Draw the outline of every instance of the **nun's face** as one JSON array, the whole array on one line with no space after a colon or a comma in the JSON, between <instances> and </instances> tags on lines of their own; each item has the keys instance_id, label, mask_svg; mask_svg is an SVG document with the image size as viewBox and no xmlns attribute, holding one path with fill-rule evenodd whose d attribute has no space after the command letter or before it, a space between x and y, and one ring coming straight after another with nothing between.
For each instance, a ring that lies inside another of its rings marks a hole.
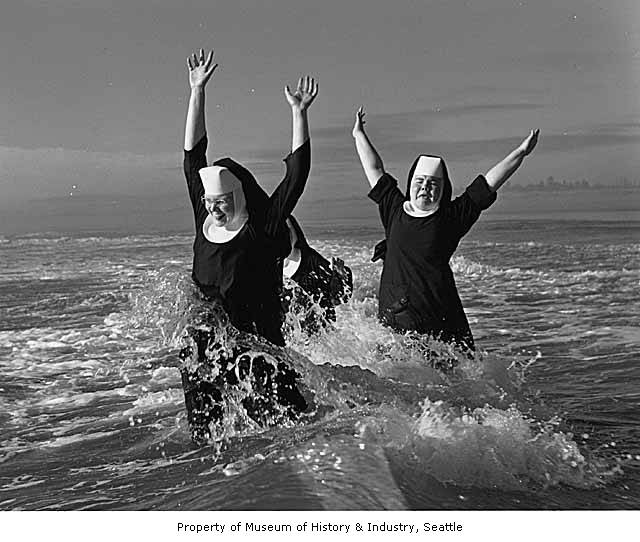
<instances>
[{"instance_id":1,"label":"nun's face","mask_svg":"<svg viewBox=\"0 0 640 542\"><path fill-rule=\"evenodd\" d=\"M225 194L213 196L207 195L203 198L207 211L212 217L214 225L218 227L224 226L232 221L235 211L233 192L229 192Z\"/></svg>"},{"instance_id":2,"label":"nun's face","mask_svg":"<svg viewBox=\"0 0 640 542\"><path fill-rule=\"evenodd\" d=\"M434 209L439 203L443 190L443 179L425 175L415 175L411 181L409 194L411 203L416 209L423 211L428 211Z\"/></svg>"}]
</instances>

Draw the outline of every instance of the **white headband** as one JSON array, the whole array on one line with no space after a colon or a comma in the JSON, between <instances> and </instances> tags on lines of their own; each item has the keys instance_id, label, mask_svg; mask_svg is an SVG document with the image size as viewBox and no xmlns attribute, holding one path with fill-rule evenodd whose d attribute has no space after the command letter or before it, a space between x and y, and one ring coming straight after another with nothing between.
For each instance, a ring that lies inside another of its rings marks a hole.
<instances>
[{"instance_id":1,"label":"white headband","mask_svg":"<svg viewBox=\"0 0 640 542\"><path fill-rule=\"evenodd\" d=\"M444 179L443 168L443 159L436 157L424 156L420 156L413 174L414 176L421 175Z\"/></svg>"},{"instance_id":2,"label":"white headband","mask_svg":"<svg viewBox=\"0 0 640 542\"><path fill-rule=\"evenodd\" d=\"M205 195L209 195L216 196L228 193L242 188L242 184L234 174L226 168L218 166L209 166L199 170L200 177L204 188Z\"/></svg>"}]
</instances>

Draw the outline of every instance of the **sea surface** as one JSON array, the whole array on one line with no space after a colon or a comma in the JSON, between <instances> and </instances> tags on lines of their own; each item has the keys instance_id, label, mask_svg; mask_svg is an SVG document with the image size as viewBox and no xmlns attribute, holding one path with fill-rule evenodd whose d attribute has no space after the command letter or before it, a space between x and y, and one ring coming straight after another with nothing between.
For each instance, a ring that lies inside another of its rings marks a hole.
<instances>
[{"instance_id":1,"label":"sea surface","mask_svg":"<svg viewBox=\"0 0 640 542\"><path fill-rule=\"evenodd\" d=\"M376 322L376 300L381 266L370 262L372 247L379 238L379 228L340 224L310 232L312 245L326 256L340 256L354 271L355 290L352 300L338 308L336 325L315 336L307 336L298 326L304 314L287 314L288 349L276 353L298 369L318 408L298 423L263 429L235 411L210 444L199 449L190 443L178 366L183 333L199 303L190 280L191 232L125 234L117 228L95 232L8 234L0 238L0 510L429 509L640 509L640 220L608 220L588 215L566 219L482 218L454 255L452 266L479 350L472 360L446 346L417 336L395 334ZM438 356L460 360L456 370L445 373L433 367Z\"/></svg>"}]
</instances>

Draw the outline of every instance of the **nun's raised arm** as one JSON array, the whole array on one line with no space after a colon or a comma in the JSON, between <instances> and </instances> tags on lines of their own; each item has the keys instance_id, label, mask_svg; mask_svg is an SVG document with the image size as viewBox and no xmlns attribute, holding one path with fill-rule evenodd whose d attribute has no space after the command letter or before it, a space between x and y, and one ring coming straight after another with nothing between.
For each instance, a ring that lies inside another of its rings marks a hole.
<instances>
[{"instance_id":1,"label":"nun's raised arm","mask_svg":"<svg viewBox=\"0 0 640 542\"><path fill-rule=\"evenodd\" d=\"M204 49L200 49L199 51L191 55L187 59L189 82L191 90L185 127L184 148L187 151L191 151L206 134L205 111L205 88L218 65L214 60L214 52L212 49L207 55Z\"/></svg>"},{"instance_id":2,"label":"nun's raised arm","mask_svg":"<svg viewBox=\"0 0 640 542\"><path fill-rule=\"evenodd\" d=\"M531 153L537 144L539 134L539 130L532 130L525 140L504 159L489 170L485 176L489 188L494 192L498 190L513 174L521 165L525 157Z\"/></svg>"},{"instance_id":3,"label":"nun's raised arm","mask_svg":"<svg viewBox=\"0 0 640 542\"><path fill-rule=\"evenodd\" d=\"M297 88L292 92L287 84L284 88L285 97L291 108L292 116L292 142L291 151L294 152L306 142L309 138L309 131L307 110L316 97L318 92L318 83L314 77L306 76L299 79Z\"/></svg>"},{"instance_id":4,"label":"nun's raised arm","mask_svg":"<svg viewBox=\"0 0 640 542\"><path fill-rule=\"evenodd\" d=\"M365 113L362 106L356 112L354 127L351 134L354 138L357 152L362 166L370 186L374 187L385 172L383 163L381 158L369 139L364 129L364 119Z\"/></svg>"}]
</instances>

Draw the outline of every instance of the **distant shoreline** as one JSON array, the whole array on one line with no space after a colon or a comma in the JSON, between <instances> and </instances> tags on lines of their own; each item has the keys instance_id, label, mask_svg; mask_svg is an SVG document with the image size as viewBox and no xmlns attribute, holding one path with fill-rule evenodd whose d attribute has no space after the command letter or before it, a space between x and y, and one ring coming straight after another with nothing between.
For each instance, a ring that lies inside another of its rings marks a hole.
<instances>
[{"instance_id":1,"label":"distant shoreline","mask_svg":"<svg viewBox=\"0 0 640 542\"><path fill-rule=\"evenodd\" d=\"M188 199L184 193L176 192L171 194L156 193L144 195L101 195L79 194L71 197L33 198L25 202L3 202L0 206L0 235L54 231L61 232L84 232L93 231L131 233L189 232L193 230L193 218ZM518 189L500 190L497 200L481 217L480 222L512 220L559 220L633 222L640 220L640 191L638 187L606 186L576 187L560 189L524 185ZM307 230L319 234L338 230L342 232L369 230L381 231L377 207L363 195L358 196L327 192L322 199L313 199L304 195L294 213Z\"/></svg>"},{"instance_id":2,"label":"distant shoreline","mask_svg":"<svg viewBox=\"0 0 640 542\"><path fill-rule=\"evenodd\" d=\"M635 191L640 190L640 182L628 185L616 184L607 185L605 184L564 184L560 183L542 184L538 183L525 185L516 183L508 183L500 190L504 192L566 192L599 191L605 190L610 192Z\"/></svg>"},{"instance_id":3,"label":"distant shoreline","mask_svg":"<svg viewBox=\"0 0 640 542\"><path fill-rule=\"evenodd\" d=\"M184 191L170 191L166 192L157 192L151 195L144 193L84 193L80 192L74 195L36 196L29 198L16 198L15 203L23 204L32 202L37 203L48 202L52 203L61 202L99 201L103 203L107 200L110 205L117 205L123 201L141 199L147 200L152 199L163 199L167 201L176 201L181 202L185 197ZM570 185L554 184L550 185L532 184L520 184L515 182L504 185L500 190L501 194L512 192L533 192L546 193L555 192L572 193L605 191L610 192L640 191L640 184L626 186L622 185L591 184L587 186L581 185Z\"/></svg>"}]
</instances>

